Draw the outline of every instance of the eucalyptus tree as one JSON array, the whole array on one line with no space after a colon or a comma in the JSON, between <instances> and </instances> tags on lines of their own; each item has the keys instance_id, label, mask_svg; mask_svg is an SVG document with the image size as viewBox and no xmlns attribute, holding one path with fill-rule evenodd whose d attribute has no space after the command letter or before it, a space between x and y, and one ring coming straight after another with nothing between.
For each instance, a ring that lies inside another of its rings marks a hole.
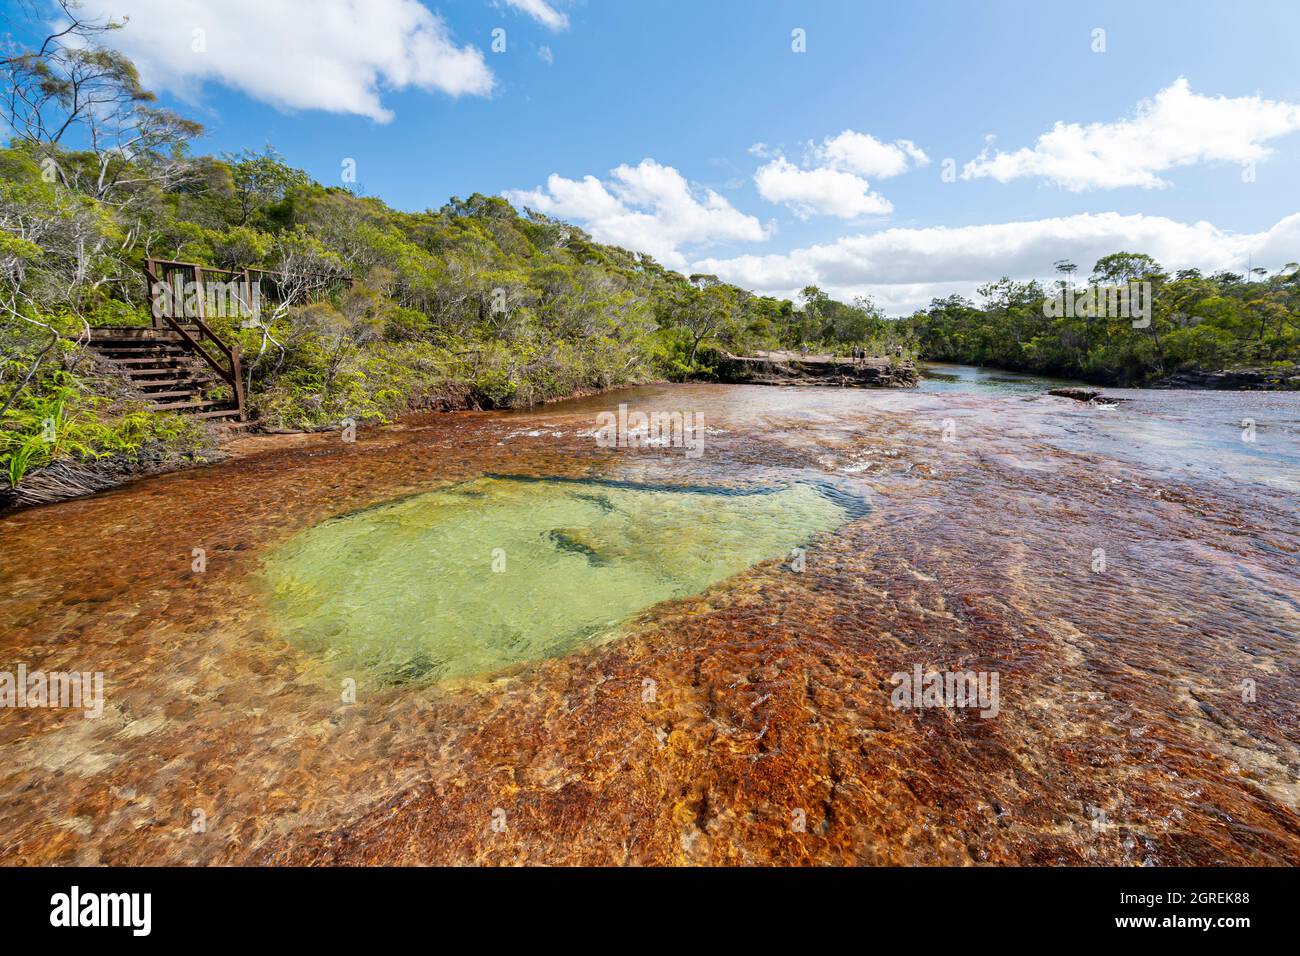
<instances>
[{"instance_id":1,"label":"eucalyptus tree","mask_svg":"<svg viewBox=\"0 0 1300 956\"><path fill-rule=\"evenodd\" d=\"M0 61L0 72L4 79L4 117L16 141L37 150L45 170L64 183L111 205L127 206L142 187L172 188L192 173L186 154L187 142L202 132L202 125L156 105L156 95L142 87L138 71L129 58L99 42L107 34L123 28L125 21L86 19L75 0L55 0L62 15L37 46L22 49L13 40ZM43 9L29 0L21 5L35 24L44 23Z\"/></svg>"}]
</instances>

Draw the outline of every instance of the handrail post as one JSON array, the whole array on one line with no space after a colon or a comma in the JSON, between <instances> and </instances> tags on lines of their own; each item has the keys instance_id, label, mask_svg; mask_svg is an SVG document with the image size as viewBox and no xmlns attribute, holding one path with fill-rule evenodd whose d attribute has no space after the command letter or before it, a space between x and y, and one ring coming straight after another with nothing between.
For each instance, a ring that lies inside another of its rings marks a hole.
<instances>
[{"instance_id":1,"label":"handrail post","mask_svg":"<svg viewBox=\"0 0 1300 956\"><path fill-rule=\"evenodd\" d=\"M195 291L195 304L196 316L200 321L200 326L206 317L205 303L206 293L203 280L203 268L196 264L193 268L194 273Z\"/></svg>"},{"instance_id":2,"label":"handrail post","mask_svg":"<svg viewBox=\"0 0 1300 956\"><path fill-rule=\"evenodd\" d=\"M159 291L156 286L159 281L157 273L157 262L152 258L145 258L145 273L146 295L150 305L151 327L157 331L163 327L162 319L160 314Z\"/></svg>"},{"instance_id":3,"label":"handrail post","mask_svg":"<svg viewBox=\"0 0 1300 956\"><path fill-rule=\"evenodd\" d=\"M230 358L233 376L232 385L235 399L237 404L238 418L241 422L247 419L245 403L245 395L241 372L240 351L238 343L233 343L230 348Z\"/></svg>"}]
</instances>

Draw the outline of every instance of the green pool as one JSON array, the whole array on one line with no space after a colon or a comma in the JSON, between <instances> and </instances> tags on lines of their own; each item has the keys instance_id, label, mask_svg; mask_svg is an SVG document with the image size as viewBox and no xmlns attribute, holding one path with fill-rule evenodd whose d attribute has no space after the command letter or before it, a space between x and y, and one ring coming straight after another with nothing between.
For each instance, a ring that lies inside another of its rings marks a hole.
<instances>
[{"instance_id":1,"label":"green pool","mask_svg":"<svg viewBox=\"0 0 1300 956\"><path fill-rule=\"evenodd\" d=\"M388 684L467 677L495 672L518 662L564 654L612 630L636 612L664 600L688 596L761 561L785 556L816 534L840 526L851 514L845 504L812 484L746 489L642 485L612 481L488 477L335 518L302 532L266 556L263 575L271 611L284 636L356 675Z\"/></svg>"}]
</instances>

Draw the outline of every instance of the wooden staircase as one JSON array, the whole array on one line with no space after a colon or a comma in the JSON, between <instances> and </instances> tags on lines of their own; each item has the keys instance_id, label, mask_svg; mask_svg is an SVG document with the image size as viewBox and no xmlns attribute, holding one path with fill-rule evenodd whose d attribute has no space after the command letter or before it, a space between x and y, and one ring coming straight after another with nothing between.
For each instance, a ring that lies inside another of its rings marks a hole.
<instances>
[{"instance_id":1,"label":"wooden staircase","mask_svg":"<svg viewBox=\"0 0 1300 956\"><path fill-rule=\"evenodd\" d=\"M103 327L92 329L89 348L109 362L144 395L154 410L180 412L207 419L247 420L239 346L223 342L204 321L219 315L258 319L262 298L283 304L295 301L310 301L353 283L351 277L318 273L285 273L253 268L227 270L196 263L148 258L143 264L143 278L152 316L152 327Z\"/></svg>"},{"instance_id":2,"label":"wooden staircase","mask_svg":"<svg viewBox=\"0 0 1300 956\"><path fill-rule=\"evenodd\" d=\"M106 360L142 394L153 410L187 413L197 418L243 420L244 416L239 397L241 390L232 388L225 376L219 376L201 360L181 333L188 333L193 340L199 329L182 327L182 331L139 327L99 327L91 330L90 350ZM225 386L226 398L213 398L210 394L219 386Z\"/></svg>"},{"instance_id":3,"label":"wooden staircase","mask_svg":"<svg viewBox=\"0 0 1300 956\"><path fill-rule=\"evenodd\" d=\"M214 273L200 264L151 259L143 263L143 276L153 319L151 327L103 327L92 329L89 346L143 393L153 410L186 413L198 418L247 420L238 344L226 345L205 323L206 277ZM245 269L234 291L241 302L253 302L250 273Z\"/></svg>"}]
</instances>

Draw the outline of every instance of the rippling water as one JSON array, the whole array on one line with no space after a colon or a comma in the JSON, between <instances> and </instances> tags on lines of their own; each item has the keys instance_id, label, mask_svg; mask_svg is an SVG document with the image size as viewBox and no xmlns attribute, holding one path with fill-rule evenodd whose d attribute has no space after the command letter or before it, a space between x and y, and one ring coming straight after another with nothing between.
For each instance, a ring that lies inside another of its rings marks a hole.
<instances>
[{"instance_id":1,"label":"rippling water","mask_svg":"<svg viewBox=\"0 0 1300 956\"><path fill-rule=\"evenodd\" d=\"M1114 391L1113 408L1045 396L1045 381L958 368L915 391L880 391L687 385L635 389L523 412L420 416L343 443L336 435L251 438L231 461L0 519L0 667L103 670L107 704L100 720L54 709L0 710L0 862L956 863L1267 864L1300 862L1300 648L1300 394ZM703 454L672 447L602 448L593 437L599 413L628 409L703 415ZM898 706L897 675L920 670L999 675L996 717L958 706ZM679 489L779 490L769 495L703 494ZM207 833L190 832L193 809L207 813ZM506 573L491 569L494 549L505 552Z\"/></svg>"}]
</instances>

